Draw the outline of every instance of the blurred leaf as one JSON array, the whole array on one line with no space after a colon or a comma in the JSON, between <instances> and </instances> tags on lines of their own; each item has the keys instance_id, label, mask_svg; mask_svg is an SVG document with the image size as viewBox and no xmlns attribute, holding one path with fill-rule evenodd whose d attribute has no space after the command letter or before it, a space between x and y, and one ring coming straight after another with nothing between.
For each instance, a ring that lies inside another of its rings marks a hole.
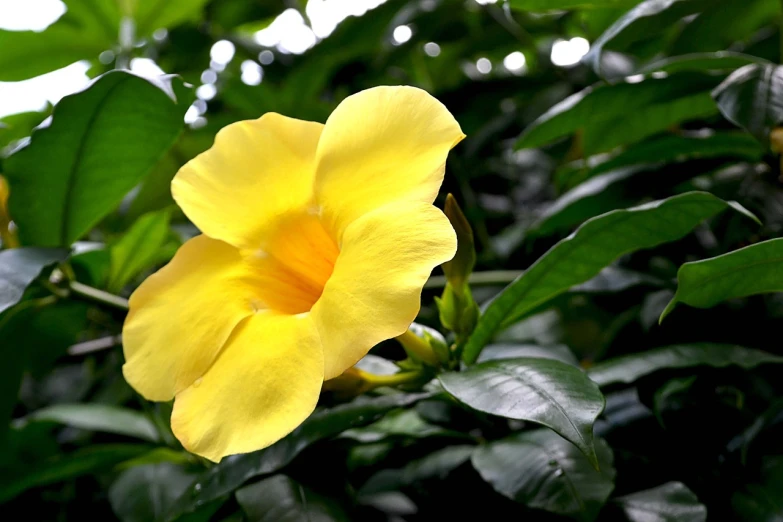
<instances>
[{"instance_id":1,"label":"blurred leaf","mask_svg":"<svg viewBox=\"0 0 783 522\"><path fill-rule=\"evenodd\" d=\"M163 77L155 83L126 72L114 71L102 76L85 91L65 98L55 107L51 126L34 132L30 144L7 159L5 163L6 174L11 188L10 210L19 228L20 239L23 243L41 246L67 246L82 236L117 205L125 194L144 177L176 138L183 126L183 117L189 103L188 91L177 78Z\"/></svg>"},{"instance_id":2,"label":"blurred leaf","mask_svg":"<svg viewBox=\"0 0 783 522\"><path fill-rule=\"evenodd\" d=\"M685 368L697 366L710 366L715 367L738 366L745 369L750 369L762 364L773 363L783 363L783 357L778 356L754 349L731 345L702 343L698 344L668 346L622 356L598 363L588 370L589 377L601 387L617 383L631 383L644 376L663 369Z\"/></svg>"},{"instance_id":3,"label":"blurred leaf","mask_svg":"<svg viewBox=\"0 0 783 522\"><path fill-rule=\"evenodd\" d=\"M209 0L136 0L133 4L131 16L134 20L137 37L141 38L149 36L158 28L171 28L185 22L198 19L204 6Z\"/></svg>"},{"instance_id":4,"label":"blurred leaf","mask_svg":"<svg viewBox=\"0 0 783 522\"><path fill-rule=\"evenodd\" d=\"M391 410L406 406L430 395L425 393L415 394L405 394L401 393L376 398L360 397L349 403L317 411L293 432L285 438L266 449L253 453L228 457L199 477L185 492L170 510L167 520L174 520L182 514L188 513L213 500L224 497L253 477L274 473L290 462L307 447L322 439L332 437L348 429L370 424Z\"/></svg>"},{"instance_id":5,"label":"blurred leaf","mask_svg":"<svg viewBox=\"0 0 783 522\"><path fill-rule=\"evenodd\" d=\"M109 247L110 265L107 288L110 293L117 293L136 276L155 265L159 261L161 249L169 237L169 224L171 212L166 210L147 214L138 219L130 229L116 242Z\"/></svg>"},{"instance_id":6,"label":"blurred leaf","mask_svg":"<svg viewBox=\"0 0 783 522\"><path fill-rule=\"evenodd\" d=\"M58 404L38 410L25 419L33 421L46 421L60 423L73 427L86 430L113 433L155 442L160 439L154 424L141 413L121 407L101 404Z\"/></svg>"},{"instance_id":7,"label":"blurred leaf","mask_svg":"<svg viewBox=\"0 0 783 522\"><path fill-rule=\"evenodd\" d=\"M0 503L4 502L31 488L43 486L108 469L123 461L136 457L143 453L149 451L149 446L128 444L107 444L88 447L47 459L30 467L25 473L19 476L3 475L0 479Z\"/></svg>"},{"instance_id":8,"label":"blurred leaf","mask_svg":"<svg viewBox=\"0 0 783 522\"><path fill-rule=\"evenodd\" d=\"M678 123L696 118L702 118L717 113L717 109L708 92L719 83L716 78L705 74L688 72L661 78L649 78L637 83L598 84L573 95L558 103L527 127L516 143L516 148L528 148L539 147L581 129L586 155L610 150L617 146L638 141L646 137L665 130Z\"/></svg>"},{"instance_id":9,"label":"blurred leaf","mask_svg":"<svg viewBox=\"0 0 783 522\"><path fill-rule=\"evenodd\" d=\"M193 480L195 473L185 471L182 467L169 463L162 463L137 466L124 471L113 483L108 492L109 498L113 511L122 522L151 522L159 519L166 513L168 509Z\"/></svg>"},{"instance_id":10,"label":"blurred leaf","mask_svg":"<svg viewBox=\"0 0 783 522\"><path fill-rule=\"evenodd\" d=\"M23 138L29 136L33 129L44 121L48 115L49 111L43 112L37 112L33 111L14 114L0 118L0 150L13 142Z\"/></svg>"},{"instance_id":11,"label":"blurred leaf","mask_svg":"<svg viewBox=\"0 0 783 522\"><path fill-rule=\"evenodd\" d=\"M602 71L602 53L609 43L613 49L622 49L631 43L640 39L649 37L671 27L676 22L685 16L697 13L713 5L722 2L722 0L644 0L622 16L595 41L583 61L591 66L600 76Z\"/></svg>"},{"instance_id":12,"label":"blurred leaf","mask_svg":"<svg viewBox=\"0 0 783 522\"><path fill-rule=\"evenodd\" d=\"M359 491L359 496L371 495L382 492L399 490L416 483L429 479L447 480L449 473L469 460L476 447L467 445L459 445L457 446L449 446L433 452L422 458L411 461L402 468L396 469L383 469L369 478Z\"/></svg>"},{"instance_id":13,"label":"blurred leaf","mask_svg":"<svg viewBox=\"0 0 783 522\"><path fill-rule=\"evenodd\" d=\"M436 436L455 437L465 438L465 434L449 430L430 424L421 418L415 409L402 409L395 412L391 412L369 426L346 430L340 436L350 438L364 443L377 442L392 437L405 437L420 438Z\"/></svg>"},{"instance_id":14,"label":"blurred leaf","mask_svg":"<svg viewBox=\"0 0 783 522\"><path fill-rule=\"evenodd\" d=\"M590 279L623 254L656 246L662 243L679 239L704 220L728 208L732 208L745 215L750 214L736 203L728 203L708 193L691 192L624 210L618 210L590 219L578 228L574 233L557 244L541 257L521 276L504 289L490 304L482 315L464 350L464 360L469 363L475 361L484 345L488 343L508 316L512 313L519 314L530 310L572 287Z\"/></svg>"},{"instance_id":15,"label":"blurred leaf","mask_svg":"<svg viewBox=\"0 0 783 522\"><path fill-rule=\"evenodd\" d=\"M707 518L707 510L698 500L695 494L680 482L670 482L657 487L617 498L613 501L619 504L630 522L705 522Z\"/></svg>"},{"instance_id":16,"label":"blurred leaf","mask_svg":"<svg viewBox=\"0 0 783 522\"><path fill-rule=\"evenodd\" d=\"M763 143L769 143L769 135L772 129L783 123L783 67L770 64L766 65L751 64L738 69L714 90L713 95L721 112L731 122L745 129Z\"/></svg>"},{"instance_id":17,"label":"blurred leaf","mask_svg":"<svg viewBox=\"0 0 783 522\"><path fill-rule=\"evenodd\" d=\"M783 519L783 497L779 494L783 489L783 457L777 456L765 456L762 468L761 482L746 485L744 491L737 491L732 497L732 506L743 522L777 522Z\"/></svg>"},{"instance_id":18,"label":"blurred leaf","mask_svg":"<svg viewBox=\"0 0 783 522\"><path fill-rule=\"evenodd\" d=\"M628 7L633 5L636 0L509 0L509 4L512 8L527 11L539 11L560 10L578 8L599 8L603 9L607 8Z\"/></svg>"},{"instance_id":19,"label":"blurred leaf","mask_svg":"<svg viewBox=\"0 0 783 522\"><path fill-rule=\"evenodd\" d=\"M667 57L647 65L639 70L640 75L656 72L663 72L670 74L686 71L722 71L731 72L743 66L750 64L770 64L767 60L755 56L729 51L719 51L715 52L693 53L676 56Z\"/></svg>"},{"instance_id":20,"label":"blurred leaf","mask_svg":"<svg viewBox=\"0 0 783 522\"><path fill-rule=\"evenodd\" d=\"M676 293L660 317L661 321L681 302L699 308L709 308L725 300L759 294L783 291L783 238L769 240L712 258L683 264L678 271L678 285Z\"/></svg>"},{"instance_id":21,"label":"blurred leaf","mask_svg":"<svg viewBox=\"0 0 783 522\"><path fill-rule=\"evenodd\" d=\"M65 260L68 254L67 250L51 248L19 248L0 251L0 314L20 301L26 289L41 273L45 267Z\"/></svg>"},{"instance_id":22,"label":"blurred leaf","mask_svg":"<svg viewBox=\"0 0 783 522\"><path fill-rule=\"evenodd\" d=\"M498 492L529 507L570 516L586 521L594 521L614 488L613 452L602 438L595 441L600 471L596 471L584 456L575 447L548 430L535 430L516 434L478 448L472 458L473 465L483 478Z\"/></svg>"},{"instance_id":23,"label":"blurred leaf","mask_svg":"<svg viewBox=\"0 0 783 522\"><path fill-rule=\"evenodd\" d=\"M440 382L447 391L461 402L479 411L508 418L535 422L550 428L578 447L597 467L598 463L593 444L593 424L604 407L604 398L597 386L579 368L553 359L520 358L516 359L490 361L475 365L462 372L444 373L439 376Z\"/></svg>"},{"instance_id":24,"label":"blurred leaf","mask_svg":"<svg viewBox=\"0 0 783 522\"><path fill-rule=\"evenodd\" d=\"M316 493L284 475L277 475L240 489L236 491L236 498L246 515L248 522L298 522L306 520L310 522L326 522L349 521L348 517L338 503L333 499Z\"/></svg>"}]
</instances>

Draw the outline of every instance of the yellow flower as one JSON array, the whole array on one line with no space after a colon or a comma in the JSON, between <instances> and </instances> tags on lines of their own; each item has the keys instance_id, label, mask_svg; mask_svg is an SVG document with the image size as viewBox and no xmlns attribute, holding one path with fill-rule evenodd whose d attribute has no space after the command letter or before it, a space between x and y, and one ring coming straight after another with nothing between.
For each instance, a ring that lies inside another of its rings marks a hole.
<instances>
[{"instance_id":1,"label":"yellow flower","mask_svg":"<svg viewBox=\"0 0 783 522\"><path fill-rule=\"evenodd\" d=\"M126 363L123 369L127 381L148 400L175 400L171 423L174 433L188 450L217 462L226 455L253 451L270 445L296 428L315 408L324 379L333 379L355 364L375 344L404 333L419 312L422 287L434 267L454 257L457 238L447 218L432 204L442 183L447 152L464 137L457 122L442 104L422 90L409 87L378 87L345 98L324 124L295 120L271 112L257 120L234 123L219 132L213 147L184 166L173 180L172 191L179 206L203 233L184 244L169 264L146 280L132 296L123 334Z\"/></svg>"}]
</instances>

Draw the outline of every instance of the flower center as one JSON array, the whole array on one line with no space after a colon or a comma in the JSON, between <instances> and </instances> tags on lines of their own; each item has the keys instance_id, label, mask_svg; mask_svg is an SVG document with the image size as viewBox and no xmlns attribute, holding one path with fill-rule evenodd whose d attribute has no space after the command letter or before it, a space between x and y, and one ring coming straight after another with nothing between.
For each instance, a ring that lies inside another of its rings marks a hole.
<instances>
[{"instance_id":1,"label":"flower center","mask_svg":"<svg viewBox=\"0 0 783 522\"><path fill-rule=\"evenodd\" d=\"M328 280L332 273L339 251L337 244L323 226L318 216L311 213L302 213L282 219L271 236L253 258L252 262L259 277L257 300L253 304L256 309L270 309L287 314L296 314L309 311L320 297Z\"/></svg>"}]
</instances>

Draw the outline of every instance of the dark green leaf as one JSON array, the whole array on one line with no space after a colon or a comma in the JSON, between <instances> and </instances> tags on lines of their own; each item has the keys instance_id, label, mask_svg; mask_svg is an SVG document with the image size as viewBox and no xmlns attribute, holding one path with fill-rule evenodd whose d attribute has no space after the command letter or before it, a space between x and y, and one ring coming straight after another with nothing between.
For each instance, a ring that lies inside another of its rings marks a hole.
<instances>
[{"instance_id":1,"label":"dark green leaf","mask_svg":"<svg viewBox=\"0 0 783 522\"><path fill-rule=\"evenodd\" d=\"M539 147L580 130L583 132L584 148L588 155L609 150L617 146L634 142L667 129L677 123L714 114L718 110L708 93L718 83L715 77L697 73L683 73L663 78L649 78L637 83L600 84L586 89L569 97L555 105L525 129L516 144L516 148L528 148Z\"/></svg>"},{"instance_id":2,"label":"dark green leaf","mask_svg":"<svg viewBox=\"0 0 783 522\"><path fill-rule=\"evenodd\" d=\"M236 491L236 498L246 515L248 522L328 522L349 521L348 517L336 501L327 497L316 493L284 475L277 475L242 488Z\"/></svg>"},{"instance_id":3,"label":"dark green leaf","mask_svg":"<svg viewBox=\"0 0 783 522\"><path fill-rule=\"evenodd\" d=\"M736 492L732 498L732 505L739 518L744 522L778 522L783 520L783 498L780 494L783 489L783 456L766 456L762 468L762 475L760 483L748 484L743 491Z\"/></svg>"},{"instance_id":4,"label":"dark green leaf","mask_svg":"<svg viewBox=\"0 0 783 522\"><path fill-rule=\"evenodd\" d=\"M521 358L547 358L557 360L574 366L578 366L578 361L568 347L564 345L542 346L527 344L516 344L505 343L501 344L494 344L486 346L476 362Z\"/></svg>"},{"instance_id":5,"label":"dark green leaf","mask_svg":"<svg viewBox=\"0 0 783 522\"><path fill-rule=\"evenodd\" d=\"M597 386L578 368L556 360L539 358L521 358L484 362L471 367L464 371L440 374L439 379L446 391L465 404L480 411L509 418L539 423L552 429L579 448L597 467L597 463L593 441L593 424L604 407L604 398Z\"/></svg>"},{"instance_id":6,"label":"dark green leaf","mask_svg":"<svg viewBox=\"0 0 783 522\"><path fill-rule=\"evenodd\" d=\"M783 122L783 67L770 64L766 65L751 64L738 69L713 91L713 95L721 112L731 122L747 130L763 143L768 143L771 130Z\"/></svg>"},{"instance_id":7,"label":"dark green leaf","mask_svg":"<svg viewBox=\"0 0 783 522\"><path fill-rule=\"evenodd\" d=\"M472 463L484 480L500 493L529 507L578 518L585 521L594 521L614 488L613 454L603 438L595 440L600 471L596 471L584 456L572 445L547 430L535 430L516 434L479 448L473 454Z\"/></svg>"},{"instance_id":8,"label":"dark green leaf","mask_svg":"<svg viewBox=\"0 0 783 522\"><path fill-rule=\"evenodd\" d=\"M130 229L115 243L109 248L110 264L107 288L109 292L118 293L129 282L143 271L152 267L160 258L160 251L169 236L169 224L171 212L166 210L147 214L138 219Z\"/></svg>"},{"instance_id":9,"label":"dark green leaf","mask_svg":"<svg viewBox=\"0 0 783 522\"><path fill-rule=\"evenodd\" d=\"M132 4L134 9L131 14L134 19L137 37L141 38L149 36L157 29L164 28L172 28L185 22L198 20L204 6L209 0L138 0Z\"/></svg>"},{"instance_id":10,"label":"dark green leaf","mask_svg":"<svg viewBox=\"0 0 783 522\"><path fill-rule=\"evenodd\" d=\"M661 321L670 313L679 302L700 308L709 308L725 300L758 294L783 291L783 239L772 239L716 257L682 265L678 271L678 289L661 316Z\"/></svg>"},{"instance_id":11,"label":"dark green leaf","mask_svg":"<svg viewBox=\"0 0 783 522\"><path fill-rule=\"evenodd\" d=\"M420 417L414 409L402 409L398 411L389 413L379 420L368 426L344 431L341 436L354 439L364 443L376 442L392 437L400 437L421 438L439 436L464 438L465 434L449 430L430 424Z\"/></svg>"},{"instance_id":12,"label":"dark green leaf","mask_svg":"<svg viewBox=\"0 0 783 522\"><path fill-rule=\"evenodd\" d=\"M684 368L698 366L710 366L715 367L738 366L745 369L750 369L762 364L771 363L783 363L783 357L757 350L740 346L704 343L687 345L673 345L619 357L595 364L588 372L589 377L601 386L617 383L630 383L644 376L663 369Z\"/></svg>"},{"instance_id":13,"label":"dark green leaf","mask_svg":"<svg viewBox=\"0 0 783 522\"><path fill-rule=\"evenodd\" d=\"M446 480L449 473L469 460L476 446L461 445L459 446L450 446L433 452L423 458L411 461L405 467L397 469L383 469L369 478L359 491L359 495L370 495L390 491L395 491L424 480L431 479Z\"/></svg>"},{"instance_id":14,"label":"dark green leaf","mask_svg":"<svg viewBox=\"0 0 783 522\"><path fill-rule=\"evenodd\" d=\"M602 54L605 47L609 44L616 49L622 49L629 44L643 38L647 38L668 28L683 17L699 12L721 0L644 0L621 17L593 43L589 52L583 59L584 63L589 63L600 76L602 70L601 63Z\"/></svg>"},{"instance_id":15,"label":"dark green leaf","mask_svg":"<svg viewBox=\"0 0 783 522\"><path fill-rule=\"evenodd\" d=\"M668 57L650 64L642 68L638 73L645 74L656 72L663 72L670 74L685 71L720 71L731 72L743 66L750 64L769 64L768 60L750 55L728 51L719 51L717 52L694 53Z\"/></svg>"},{"instance_id":16,"label":"dark green leaf","mask_svg":"<svg viewBox=\"0 0 783 522\"><path fill-rule=\"evenodd\" d=\"M609 8L628 7L633 5L634 0L509 0L509 5L515 9L527 11L540 11L561 10L579 8Z\"/></svg>"},{"instance_id":17,"label":"dark green leaf","mask_svg":"<svg viewBox=\"0 0 783 522\"><path fill-rule=\"evenodd\" d=\"M178 78L166 77L155 83L126 72L115 71L102 76L85 91L65 98L55 107L51 126L35 132L29 145L11 156L5 163L6 174L11 188L10 210L19 228L22 243L42 246L67 246L82 236L117 205L125 194L138 183L173 142L183 127L183 117L189 103L188 92Z\"/></svg>"},{"instance_id":18,"label":"dark green leaf","mask_svg":"<svg viewBox=\"0 0 783 522\"><path fill-rule=\"evenodd\" d=\"M195 475L172 463L160 463L133 467L123 472L114 482L109 489L108 494L113 511L122 522L149 522L160 519L167 511L172 504L192 481Z\"/></svg>"},{"instance_id":19,"label":"dark green leaf","mask_svg":"<svg viewBox=\"0 0 783 522\"><path fill-rule=\"evenodd\" d=\"M73 427L86 430L119 434L155 442L160 439L153 423L144 414L131 410L115 406L99 404L58 404L41 409L26 418L27 420L36 421L46 421L60 423Z\"/></svg>"},{"instance_id":20,"label":"dark green leaf","mask_svg":"<svg viewBox=\"0 0 783 522\"><path fill-rule=\"evenodd\" d=\"M507 287L491 302L482 315L465 348L464 358L467 363L474 362L482 349L492 338L509 315L528 311L574 286L589 280L620 256L630 252L653 247L682 237L704 220L730 207L746 215L751 215L736 203L728 203L708 193L692 192L628 209L614 211L588 220L571 235L554 246L521 276Z\"/></svg>"},{"instance_id":21,"label":"dark green leaf","mask_svg":"<svg viewBox=\"0 0 783 522\"><path fill-rule=\"evenodd\" d=\"M116 445L97 445L77 450L71 453L56 456L37 464L20 476L12 476L4 475L0 480L0 502L4 502L31 488L43 486L77 477L85 474L94 473L108 469L121 462L138 456L150 450L149 446L141 445Z\"/></svg>"},{"instance_id":22,"label":"dark green leaf","mask_svg":"<svg viewBox=\"0 0 783 522\"><path fill-rule=\"evenodd\" d=\"M226 458L201 476L191 485L175 504L169 513L167 520L175 520L178 516L192 511L210 501L224 497L253 477L274 473L290 462L306 448L319 440L332 437L348 429L370 424L391 410L406 406L429 396L428 394L396 394L374 398L359 398L350 403L323 410L317 411L290 435L267 449L254 453Z\"/></svg>"},{"instance_id":23,"label":"dark green leaf","mask_svg":"<svg viewBox=\"0 0 783 522\"><path fill-rule=\"evenodd\" d=\"M67 250L52 248L18 248L0 252L0 314L20 301L25 290L41 273L45 267L65 260L68 254Z\"/></svg>"},{"instance_id":24,"label":"dark green leaf","mask_svg":"<svg viewBox=\"0 0 783 522\"><path fill-rule=\"evenodd\" d=\"M704 522L707 517L706 507L699 502L695 494L680 482L670 482L657 487L617 498L613 501L619 504L630 522Z\"/></svg>"}]
</instances>

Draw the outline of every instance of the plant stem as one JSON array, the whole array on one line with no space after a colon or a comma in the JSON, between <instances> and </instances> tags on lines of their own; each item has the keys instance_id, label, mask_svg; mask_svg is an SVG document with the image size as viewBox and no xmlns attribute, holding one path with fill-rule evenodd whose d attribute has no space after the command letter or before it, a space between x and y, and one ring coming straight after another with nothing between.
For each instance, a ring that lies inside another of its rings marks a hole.
<instances>
[{"instance_id":1,"label":"plant stem","mask_svg":"<svg viewBox=\"0 0 783 522\"><path fill-rule=\"evenodd\" d=\"M514 270L500 270L496 271L492 271L476 272L472 273L469 279L470 284L477 286L505 285L511 282L521 275L524 271ZM425 283L424 288L426 289L441 288L445 286L447 282L445 276L433 276Z\"/></svg>"},{"instance_id":2,"label":"plant stem","mask_svg":"<svg viewBox=\"0 0 783 522\"><path fill-rule=\"evenodd\" d=\"M385 386L393 386L415 382L421 379L422 375L420 372L401 372L389 375L379 375L366 372L360 370L359 373L362 379L365 383L365 390Z\"/></svg>"},{"instance_id":3,"label":"plant stem","mask_svg":"<svg viewBox=\"0 0 783 522\"><path fill-rule=\"evenodd\" d=\"M128 300L104 291L83 284L76 281L71 281L69 285L70 290L73 294L94 302L107 305L121 310L128 311L129 307Z\"/></svg>"}]
</instances>

